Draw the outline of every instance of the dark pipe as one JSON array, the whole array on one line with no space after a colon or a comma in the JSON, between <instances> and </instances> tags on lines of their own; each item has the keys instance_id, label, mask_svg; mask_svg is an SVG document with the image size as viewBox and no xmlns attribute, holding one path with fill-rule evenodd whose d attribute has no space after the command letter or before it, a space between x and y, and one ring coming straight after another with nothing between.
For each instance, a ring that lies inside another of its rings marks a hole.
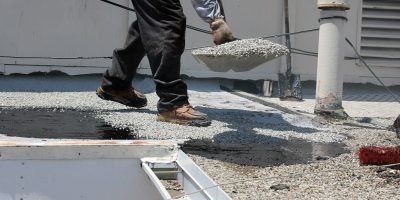
<instances>
[{"instance_id":1,"label":"dark pipe","mask_svg":"<svg viewBox=\"0 0 400 200\"><path fill-rule=\"evenodd\" d=\"M288 1L289 0L284 0L284 6L285 24L285 32L287 35L285 36L286 40L286 45L289 50L291 49L291 45L290 36L288 33L290 33L289 18L289 11L288 6L289 8ZM292 65L291 64L291 54L289 53L286 57L287 64L287 68L286 75L288 78L291 76Z\"/></svg>"}]
</instances>

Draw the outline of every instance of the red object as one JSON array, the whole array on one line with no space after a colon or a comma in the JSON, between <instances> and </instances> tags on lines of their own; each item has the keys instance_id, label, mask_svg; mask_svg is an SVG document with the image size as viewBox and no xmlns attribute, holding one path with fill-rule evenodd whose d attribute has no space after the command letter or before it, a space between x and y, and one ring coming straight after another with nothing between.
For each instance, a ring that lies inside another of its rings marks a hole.
<instances>
[{"instance_id":1,"label":"red object","mask_svg":"<svg viewBox=\"0 0 400 200\"><path fill-rule=\"evenodd\" d=\"M367 147L362 147L358 152L359 159L361 165L388 165L393 164L400 163L400 146L396 147L383 147L369 146Z\"/></svg>"}]
</instances>

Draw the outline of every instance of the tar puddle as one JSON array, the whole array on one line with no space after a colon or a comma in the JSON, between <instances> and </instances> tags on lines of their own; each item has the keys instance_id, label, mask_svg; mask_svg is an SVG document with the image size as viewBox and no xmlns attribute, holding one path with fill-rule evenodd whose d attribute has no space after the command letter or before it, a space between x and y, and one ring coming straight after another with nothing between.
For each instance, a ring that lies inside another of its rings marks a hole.
<instances>
[{"instance_id":1,"label":"tar puddle","mask_svg":"<svg viewBox=\"0 0 400 200\"><path fill-rule=\"evenodd\" d=\"M0 108L0 134L10 136L36 138L68 139L137 139L137 135L127 128L115 128L105 123L103 120L95 118L93 113L82 111L59 109L8 109Z\"/></svg>"},{"instance_id":2,"label":"tar puddle","mask_svg":"<svg viewBox=\"0 0 400 200\"><path fill-rule=\"evenodd\" d=\"M223 144L202 140L192 140L185 143L183 147L184 152L227 162L242 165L247 165L262 167L268 167L282 165L306 164L309 163L322 160L326 160L349 152L344 144L338 143L324 143L312 142L301 139L291 139L287 140L281 140L272 142L268 144Z\"/></svg>"}]
</instances>

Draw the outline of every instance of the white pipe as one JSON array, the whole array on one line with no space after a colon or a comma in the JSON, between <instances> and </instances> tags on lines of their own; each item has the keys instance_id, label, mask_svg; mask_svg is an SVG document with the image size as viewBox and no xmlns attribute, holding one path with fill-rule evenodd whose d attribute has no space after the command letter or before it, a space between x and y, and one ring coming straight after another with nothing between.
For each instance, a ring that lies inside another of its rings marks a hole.
<instances>
[{"instance_id":1,"label":"white pipe","mask_svg":"<svg viewBox=\"0 0 400 200\"><path fill-rule=\"evenodd\" d=\"M333 9L332 8L325 10L326 9L321 10L319 37L318 60L316 96L316 100L314 112L316 113L337 114L344 114L342 103L343 79L343 72L342 65L344 58L344 26L347 20L346 15L346 11L343 9Z\"/></svg>"}]
</instances>

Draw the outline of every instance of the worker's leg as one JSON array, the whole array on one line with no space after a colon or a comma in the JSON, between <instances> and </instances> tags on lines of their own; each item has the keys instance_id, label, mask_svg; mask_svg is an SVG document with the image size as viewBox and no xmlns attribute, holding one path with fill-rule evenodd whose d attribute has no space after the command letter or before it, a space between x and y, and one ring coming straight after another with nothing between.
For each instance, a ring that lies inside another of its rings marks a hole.
<instances>
[{"instance_id":1,"label":"worker's leg","mask_svg":"<svg viewBox=\"0 0 400 200\"><path fill-rule=\"evenodd\" d=\"M134 21L129 29L124 48L119 49L115 49L113 53L112 67L105 72L102 83L102 88L106 90L125 90L131 88L132 80L141 61L145 54L141 39L138 25L138 21Z\"/></svg>"},{"instance_id":2,"label":"worker's leg","mask_svg":"<svg viewBox=\"0 0 400 200\"><path fill-rule=\"evenodd\" d=\"M181 56L184 50L185 42L185 33L186 19L183 13L182 7L179 0L132 0L134 6L136 11L143 45L149 60L153 76L156 86L156 91L160 99L158 103L158 111L162 112L171 110L177 107L188 103L187 88L186 84L180 79L180 64Z\"/></svg>"},{"instance_id":3,"label":"worker's leg","mask_svg":"<svg viewBox=\"0 0 400 200\"><path fill-rule=\"evenodd\" d=\"M141 39L137 20L130 27L124 48L120 49L115 49L113 54L112 67L106 71L103 77L102 83L100 87L96 90L96 93L101 99L114 101L123 104L127 106L139 108L147 105L147 100L145 96L138 91L132 88L132 80L138 66L145 54Z\"/></svg>"}]
</instances>

